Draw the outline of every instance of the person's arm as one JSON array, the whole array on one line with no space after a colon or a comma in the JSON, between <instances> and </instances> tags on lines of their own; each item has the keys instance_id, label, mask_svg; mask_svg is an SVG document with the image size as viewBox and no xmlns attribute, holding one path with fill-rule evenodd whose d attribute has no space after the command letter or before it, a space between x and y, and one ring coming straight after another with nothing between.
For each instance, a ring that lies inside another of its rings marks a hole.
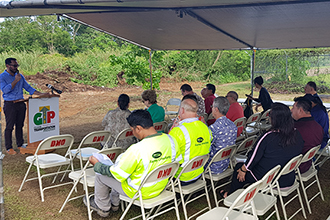
<instances>
[{"instance_id":1,"label":"person's arm","mask_svg":"<svg viewBox=\"0 0 330 220\"><path fill-rule=\"evenodd\" d=\"M0 86L3 93L6 94L12 91L12 90L19 80L16 82L15 82L16 80L16 76L13 82L9 82L7 81L11 81L5 77L7 76L3 74L1 74L0 82ZM19 77L21 76L18 73Z\"/></svg>"},{"instance_id":2,"label":"person's arm","mask_svg":"<svg viewBox=\"0 0 330 220\"><path fill-rule=\"evenodd\" d=\"M99 161L96 157L92 156L90 156L89 161L94 167L94 171L103 175L110 176L108 177L113 177L110 171L110 166L103 164L100 162Z\"/></svg>"},{"instance_id":3,"label":"person's arm","mask_svg":"<svg viewBox=\"0 0 330 220\"><path fill-rule=\"evenodd\" d=\"M16 85L21 79L21 75L22 74L18 73L15 75L15 79L14 80L11 84L11 88L14 88Z\"/></svg>"},{"instance_id":4,"label":"person's arm","mask_svg":"<svg viewBox=\"0 0 330 220\"><path fill-rule=\"evenodd\" d=\"M211 103L211 100L207 98L204 100L205 104L205 110L207 114L210 114L212 111L211 105L214 103Z\"/></svg>"},{"instance_id":5,"label":"person's arm","mask_svg":"<svg viewBox=\"0 0 330 220\"><path fill-rule=\"evenodd\" d=\"M267 145L271 144L272 143L267 143L267 140L265 140L265 135L269 135L268 134L267 132L266 134L258 139L254 145L253 149L252 150L248 152L248 157L245 163L245 166L247 170L249 170L253 169L254 166L258 164L260 160L263 156Z\"/></svg>"}]
</instances>

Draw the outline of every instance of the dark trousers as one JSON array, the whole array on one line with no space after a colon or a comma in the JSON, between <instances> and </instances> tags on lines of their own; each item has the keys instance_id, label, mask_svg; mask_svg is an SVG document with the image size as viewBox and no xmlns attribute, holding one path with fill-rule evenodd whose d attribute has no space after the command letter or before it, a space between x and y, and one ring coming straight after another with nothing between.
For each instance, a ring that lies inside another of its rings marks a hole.
<instances>
[{"instance_id":1,"label":"dark trousers","mask_svg":"<svg viewBox=\"0 0 330 220\"><path fill-rule=\"evenodd\" d=\"M4 111L6 123L5 136L5 146L8 151L12 146L12 132L15 124L15 132L17 148L22 146L24 142L23 137L23 129L26 111L26 106L24 102L15 103L10 101L5 101L4 104Z\"/></svg>"},{"instance_id":2,"label":"dark trousers","mask_svg":"<svg viewBox=\"0 0 330 220\"><path fill-rule=\"evenodd\" d=\"M255 182L257 182L256 181L249 171L247 171L245 177L245 181L241 182L237 179L237 170L245 163L239 163L235 166L234 170L231 184L230 191L227 193L230 194L237 190L238 189L242 189L245 185L250 183L251 184Z\"/></svg>"}]
</instances>

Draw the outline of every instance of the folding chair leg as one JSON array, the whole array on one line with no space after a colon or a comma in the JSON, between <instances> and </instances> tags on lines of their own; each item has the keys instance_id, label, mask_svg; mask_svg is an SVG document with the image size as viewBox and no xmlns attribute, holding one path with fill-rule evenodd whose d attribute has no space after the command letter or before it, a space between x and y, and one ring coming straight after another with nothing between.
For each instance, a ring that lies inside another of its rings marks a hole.
<instances>
[{"instance_id":1,"label":"folding chair leg","mask_svg":"<svg viewBox=\"0 0 330 220\"><path fill-rule=\"evenodd\" d=\"M188 220L188 216L186 208L186 205L184 200L184 196L181 192L182 190L180 187L180 191L181 201L184 213L185 220Z\"/></svg>"},{"instance_id":2,"label":"folding chair leg","mask_svg":"<svg viewBox=\"0 0 330 220\"><path fill-rule=\"evenodd\" d=\"M60 214L63 210L65 206L69 200L73 192L73 190L76 190L76 187L79 182L80 181L75 181L75 182L72 188L67 197L60 210L59 211Z\"/></svg>"},{"instance_id":3,"label":"folding chair leg","mask_svg":"<svg viewBox=\"0 0 330 220\"><path fill-rule=\"evenodd\" d=\"M284 204L282 196L279 194L280 203L281 205L284 217L285 220L287 220L287 214L285 208L285 204Z\"/></svg>"},{"instance_id":4,"label":"folding chair leg","mask_svg":"<svg viewBox=\"0 0 330 220\"><path fill-rule=\"evenodd\" d=\"M308 210L311 215L311 212L312 214L311 209L308 199L306 190L303 184L303 182L304 181L300 180L300 184L302 188L303 196L304 194L305 201L307 205Z\"/></svg>"},{"instance_id":5,"label":"folding chair leg","mask_svg":"<svg viewBox=\"0 0 330 220\"><path fill-rule=\"evenodd\" d=\"M28 175L32 166L33 162L31 163L30 164L26 173L20 187L18 191L21 192L23 186L26 181Z\"/></svg>"},{"instance_id":6,"label":"folding chair leg","mask_svg":"<svg viewBox=\"0 0 330 220\"><path fill-rule=\"evenodd\" d=\"M323 201L324 201L324 197L323 194L319 180L317 176L316 176L318 188L319 188L320 194Z\"/></svg>"},{"instance_id":7,"label":"folding chair leg","mask_svg":"<svg viewBox=\"0 0 330 220\"><path fill-rule=\"evenodd\" d=\"M120 220L123 220L131 206L132 206L134 200L132 199L131 201L126 208L124 212L120 218Z\"/></svg>"},{"instance_id":8,"label":"folding chair leg","mask_svg":"<svg viewBox=\"0 0 330 220\"><path fill-rule=\"evenodd\" d=\"M38 176L39 186L41 195L41 199L43 203L44 201L44 196L42 186L42 181L40 173L40 170L37 166L37 172Z\"/></svg>"},{"instance_id":9,"label":"folding chair leg","mask_svg":"<svg viewBox=\"0 0 330 220\"><path fill-rule=\"evenodd\" d=\"M205 183L205 192L207 199L209 211L212 209L211 206L210 200L207 188L207 186Z\"/></svg>"},{"instance_id":10,"label":"folding chair leg","mask_svg":"<svg viewBox=\"0 0 330 220\"><path fill-rule=\"evenodd\" d=\"M304 218L307 219L305 211L303 204L303 203L300 192L299 193L299 189L297 189L298 195L298 196L302 210Z\"/></svg>"},{"instance_id":11,"label":"folding chair leg","mask_svg":"<svg viewBox=\"0 0 330 220\"><path fill-rule=\"evenodd\" d=\"M211 186L214 198L216 206L217 207L219 207L218 203L218 199L217 198L215 186L213 181L211 180L210 179L211 185Z\"/></svg>"},{"instance_id":12,"label":"folding chair leg","mask_svg":"<svg viewBox=\"0 0 330 220\"><path fill-rule=\"evenodd\" d=\"M143 205L140 206L143 220L146 220L145 211ZM140 199L140 204L143 204L143 201L141 197L139 196L140 197L139 201Z\"/></svg>"},{"instance_id":13,"label":"folding chair leg","mask_svg":"<svg viewBox=\"0 0 330 220\"><path fill-rule=\"evenodd\" d=\"M52 184L54 184L57 178L58 174L58 173L61 169L62 166L60 166L59 169L58 169L56 174L53 179ZM65 176L65 173L64 174Z\"/></svg>"},{"instance_id":14,"label":"folding chair leg","mask_svg":"<svg viewBox=\"0 0 330 220\"><path fill-rule=\"evenodd\" d=\"M90 197L88 191L87 180L86 173L84 173L84 189L86 197L87 202L87 206L88 216L89 220L92 220L92 211L90 207Z\"/></svg>"}]
</instances>

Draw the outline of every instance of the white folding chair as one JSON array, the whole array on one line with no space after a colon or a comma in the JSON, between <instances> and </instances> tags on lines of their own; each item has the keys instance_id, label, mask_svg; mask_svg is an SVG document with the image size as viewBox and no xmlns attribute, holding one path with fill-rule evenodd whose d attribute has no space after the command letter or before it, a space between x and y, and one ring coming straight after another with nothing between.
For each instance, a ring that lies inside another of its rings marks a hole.
<instances>
[{"instance_id":1,"label":"white folding chair","mask_svg":"<svg viewBox=\"0 0 330 220\"><path fill-rule=\"evenodd\" d=\"M61 171L61 167L66 165L70 166L73 171L72 156L68 153L74 141L73 135L65 134L67 135L61 135L49 137L43 140L38 146L33 156L28 156L25 161L30 164L19 189L19 193L20 192L25 182L38 179L40 190L42 203L44 200L44 190L65 185L68 184L72 184L72 182L48 186L43 188L42 183L42 178L55 175L52 184L55 182L57 175L61 173L69 172L71 171L67 170ZM67 150L65 154L66 155L62 155L57 153L53 153L38 155L38 152L42 150L49 150L64 149L65 147ZM26 179L30 171L32 166L36 166L37 172L37 177ZM60 167L56 172L47 173L42 175L41 176L40 169L55 168L53 167Z\"/></svg>"},{"instance_id":2,"label":"white folding chair","mask_svg":"<svg viewBox=\"0 0 330 220\"><path fill-rule=\"evenodd\" d=\"M261 132L269 130L271 128L270 117L270 113L271 109L269 109L265 111L260 118L259 122L257 124L258 128L260 131Z\"/></svg>"},{"instance_id":3,"label":"white folding chair","mask_svg":"<svg viewBox=\"0 0 330 220\"><path fill-rule=\"evenodd\" d=\"M180 165L177 161L172 163L166 164L158 167L150 172L144 179L132 199L126 196L120 195L121 200L129 203L121 217L120 220L124 219L124 218L132 205L133 204L141 207L141 214L133 219L140 217L142 215L142 219L151 219L173 209L175 210L177 219L180 220L178 205L174 189L173 177L177 171ZM153 198L149 199L143 199L142 196L141 189L145 186L161 181L167 179L169 180L167 187L165 187L164 191L157 196ZM151 217L151 215L155 208L160 206L170 201L174 201L174 207L172 206L169 208L160 212L156 212ZM146 217L145 209L150 209L149 213L148 213ZM169 186L171 190L166 190Z\"/></svg>"},{"instance_id":4,"label":"white folding chair","mask_svg":"<svg viewBox=\"0 0 330 220\"><path fill-rule=\"evenodd\" d=\"M69 174L69 178L73 180L74 184L59 212L62 212L65 206L69 201L86 196L86 198L89 198L91 196L88 191L88 187L94 187L95 183L95 175L94 168L90 166L88 165L90 165L89 161L88 161L82 170L74 171L70 172ZM122 152L122 149L120 148L109 148L98 151L98 153L107 155L114 163L116 159ZM84 187L85 194L80 195L72 198L70 198L78 183L84 184L83 185L83 189ZM93 219L92 218L92 214L91 216L92 211L90 207L89 199L87 199L87 206L89 220Z\"/></svg>"},{"instance_id":5,"label":"white folding chair","mask_svg":"<svg viewBox=\"0 0 330 220\"><path fill-rule=\"evenodd\" d=\"M318 170L315 167L313 160L314 157L318 151L321 145L317 145L319 146L314 147L307 152L306 153L303 157L300 163L303 163L311 160L312 164L309 170L301 174L301 173L298 167L296 171L298 175L298 179L302 188L303 194L310 214L312 213L311 211L310 202L319 195L320 195L324 202L324 198L319 180L317 174ZM308 199L307 193L307 189L311 187L311 186L316 183L317 185L319 190L312 198ZM306 182L312 179L312 177L316 179L310 183L306 186L305 187L304 182Z\"/></svg>"},{"instance_id":6,"label":"white folding chair","mask_svg":"<svg viewBox=\"0 0 330 220\"><path fill-rule=\"evenodd\" d=\"M166 122L167 121L161 121L163 122L158 122L153 124L154 127L157 132L162 132L166 133L167 132L167 128L168 126Z\"/></svg>"},{"instance_id":7,"label":"white folding chair","mask_svg":"<svg viewBox=\"0 0 330 220\"><path fill-rule=\"evenodd\" d=\"M89 158L94 153L98 153L99 149L93 147L89 147L85 145L90 145L99 144L103 142L107 143L110 139L111 135L110 131L106 131L104 130L102 131L95 131L88 134L83 138L79 145L77 149L72 149L70 152L72 156L73 159L78 158L80 161L80 169L83 169L83 161L87 161Z\"/></svg>"},{"instance_id":8,"label":"white folding chair","mask_svg":"<svg viewBox=\"0 0 330 220\"><path fill-rule=\"evenodd\" d=\"M218 205L223 199L218 200L216 192L219 189L231 183L229 180L223 184L220 185L215 187L216 183L226 178L231 178L232 175L234 170L230 162L229 165L227 169L223 172L218 174L213 174L210 167L212 163L216 162L220 162L229 159L229 161L231 157L235 151L236 147L236 145L232 145L224 148L218 151L214 156L210 162L205 170L205 177L206 179L210 179L211 187L213 193L216 206L218 207Z\"/></svg>"},{"instance_id":9,"label":"white folding chair","mask_svg":"<svg viewBox=\"0 0 330 220\"><path fill-rule=\"evenodd\" d=\"M237 129L242 128L243 128L243 130L240 135L238 135L236 139L236 143L241 141L246 138L245 134L244 129L246 122L246 117L241 117L243 118L239 118L234 121L234 123L237 128Z\"/></svg>"},{"instance_id":10,"label":"white folding chair","mask_svg":"<svg viewBox=\"0 0 330 220\"><path fill-rule=\"evenodd\" d=\"M276 204L277 202L276 195L275 197L271 186L271 185L276 175L280 170L281 166L277 165L266 173L261 180L262 182L261 186L260 187L261 192L258 192L254 198L253 197L254 206L255 204L256 213L258 216L262 216L266 214L273 206L275 210L265 219L269 219L272 215L276 213L277 219L280 220L278 209ZM245 189L239 189L234 192L224 199L224 203L225 205L230 207L236 199L244 190ZM270 192L270 195L266 194Z\"/></svg>"},{"instance_id":11,"label":"white folding chair","mask_svg":"<svg viewBox=\"0 0 330 220\"><path fill-rule=\"evenodd\" d=\"M272 186L274 194L279 196L280 202L285 220L290 219L291 219L297 214L301 211L302 211L304 217L306 218L305 210L303 205L302 200L299 189L299 185L298 181L295 180L294 184L292 186L284 188L280 188L279 181L278 181L280 177L289 173L296 170L299 165L302 158L301 154L291 159L282 169L274 181L273 180ZM288 218L287 216L286 209L285 207L292 201L298 197L301 206L292 216ZM292 193L294 193L294 192L298 193L296 194L285 203L284 204L283 198L288 196Z\"/></svg>"},{"instance_id":12,"label":"white folding chair","mask_svg":"<svg viewBox=\"0 0 330 220\"><path fill-rule=\"evenodd\" d=\"M117 142L118 140L122 140L130 138L133 138L134 137L133 132L130 128L129 128L122 130L117 136L112 146L113 147L121 147L116 145L118 145Z\"/></svg>"},{"instance_id":13,"label":"white folding chair","mask_svg":"<svg viewBox=\"0 0 330 220\"><path fill-rule=\"evenodd\" d=\"M249 150L252 149L253 146L257 139L257 136L255 135L250 137L249 137L245 139L245 140L240 143L233 154L232 158L231 159L233 164L231 165L235 166L237 163L242 162L246 162L244 161L248 158L247 157L246 155Z\"/></svg>"},{"instance_id":14,"label":"white folding chair","mask_svg":"<svg viewBox=\"0 0 330 220\"><path fill-rule=\"evenodd\" d=\"M256 195L259 190L262 183L262 181L261 180L252 184L245 189L236 199L229 208L223 207L217 207L198 217L197 216L197 220L251 220L257 220L258 218L256 213L254 204L253 199ZM248 209L252 210L252 215L244 212L244 211ZM237 209L241 209L239 211L235 210Z\"/></svg>"},{"instance_id":15,"label":"white folding chair","mask_svg":"<svg viewBox=\"0 0 330 220\"><path fill-rule=\"evenodd\" d=\"M206 162L208 161L209 155L204 155L202 156L198 156L190 160L182 169L177 177L174 183L175 185L175 191L180 194L182 204L185 218L187 220L192 218L202 212L203 212L208 209L210 210L211 206L207 188L207 184L205 180L205 172L202 173L201 178L199 178L196 182L186 185L182 186L181 183L180 178L182 174L190 172L198 169L205 166ZM187 205L192 202L202 197L206 196L208 207L205 208L195 213L189 217L188 216L187 209ZM199 195L191 199L190 199L193 193L203 190L204 188L205 193ZM184 196L187 196L186 202Z\"/></svg>"},{"instance_id":16,"label":"white folding chair","mask_svg":"<svg viewBox=\"0 0 330 220\"><path fill-rule=\"evenodd\" d=\"M330 160L330 139L327 144L320 152L320 149L317 153L318 155L315 161L314 162L315 167L321 167L329 158Z\"/></svg>"},{"instance_id":17,"label":"white folding chair","mask_svg":"<svg viewBox=\"0 0 330 220\"><path fill-rule=\"evenodd\" d=\"M246 122L245 127L243 131L244 133L245 131L245 136L247 137L258 134L260 131L258 127L258 122L259 122L261 117L261 113L260 112L256 112L258 113L255 113L248 118Z\"/></svg>"},{"instance_id":18,"label":"white folding chair","mask_svg":"<svg viewBox=\"0 0 330 220\"><path fill-rule=\"evenodd\" d=\"M172 98L170 99L169 99L165 107L165 115L169 116L168 117L168 119L170 115L174 115L177 116L178 114L179 109L181 102L181 100L177 98ZM172 109L174 105L175 107L176 105L177 110L176 111L170 110L168 110L169 105L170 106L173 106L171 107Z\"/></svg>"}]
</instances>

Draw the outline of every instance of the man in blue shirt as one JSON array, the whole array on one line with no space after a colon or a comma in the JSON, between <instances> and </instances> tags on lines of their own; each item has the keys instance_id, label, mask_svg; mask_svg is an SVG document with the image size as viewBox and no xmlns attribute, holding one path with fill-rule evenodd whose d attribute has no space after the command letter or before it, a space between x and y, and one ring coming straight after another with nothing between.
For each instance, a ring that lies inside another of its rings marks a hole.
<instances>
[{"instance_id":1,"label":"man in blue shirt","mask_svg":"<svg viewBox=\"0 0 330 220\"><path fill-rule=\"evenodd\" d=\"M23 137L23 129L25 117L26 110L26 106L24 102L14 102L18 100L24 99L23 94L23 87L30 95L34 94L36 95L47 96L50 94L46 93L42 93L31 87L26 81L23 75L21 75L17 69L19 65L14 57L5 59L6 69L0 76L0 86L3 93L4 107L3 106L6 121L5 138L5 144L8 154L14 155L17 153L13 150L12 143L12 131L15 124L15 129L16 141L18 149L22 146L24 142Z\"/></svg>"}]
</instances>

